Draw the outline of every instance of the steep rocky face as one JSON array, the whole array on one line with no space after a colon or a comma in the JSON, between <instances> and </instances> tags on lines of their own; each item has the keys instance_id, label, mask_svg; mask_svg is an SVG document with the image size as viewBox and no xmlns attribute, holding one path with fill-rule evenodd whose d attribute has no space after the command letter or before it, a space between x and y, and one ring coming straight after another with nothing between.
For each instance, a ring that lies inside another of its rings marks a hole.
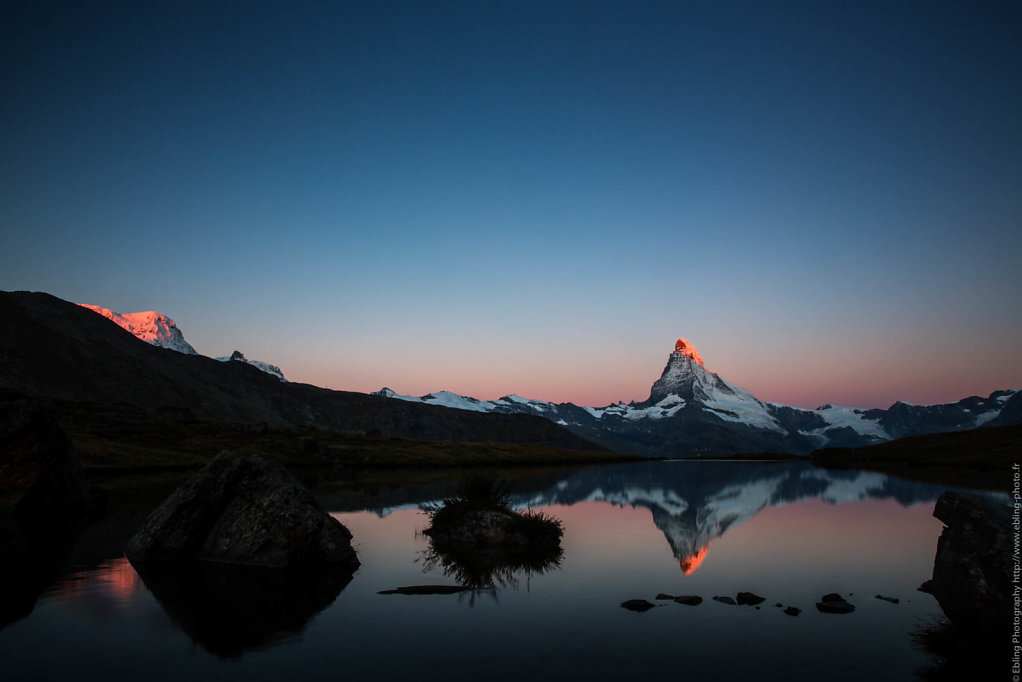
<instances>
[{"instance_id":1,"label":"steep rocky face","mask_svg":"<svg viewBox=\"0 0 1022 682\"><path fill-rule=\"evenodd\" d=\"M1007 507L978 496L948 491L941 495L935 506L934 515L946 524L937 544L932 580L926 584L927 591L934 595L947 616L955 623L974 630L988 630L994 633L1004 632L1009 623L1012 584L1010 560L1012 553L1009 537L1011 518Z\"/></svg>"},{"instance_id":2,"label":"steep rocky face","mask_svg":"<svg viewBox=\"0 0 1022 682\"><path fill-rule=\"evenodd\" d=\"M127 544L124 552L131 561L142 562L202 561L234 565L279 568L307 565L337 565L354 568L359 565L348 529L325 512L311 493L282 466L257 457L224 452L178 489L150 515L143 527Z\"/></svg>"}]
</instances>

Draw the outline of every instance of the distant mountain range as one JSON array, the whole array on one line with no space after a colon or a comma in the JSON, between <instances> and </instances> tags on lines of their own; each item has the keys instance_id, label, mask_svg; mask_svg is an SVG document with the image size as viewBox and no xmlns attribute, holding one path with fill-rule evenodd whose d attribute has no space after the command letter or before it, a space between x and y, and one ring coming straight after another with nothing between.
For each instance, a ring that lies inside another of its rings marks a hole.
<instances>
[{"instance_id":1,"label":"distant mountain range","mask_svg":"<svg viewBox=\"0 0 1022 682\"><path fill-rule=\"evenodd\" d=\"M277 424L342 431L347 430L379 431L382 435L440 441L517 443L575 450L597 450L601 448L545 419L525 414L485 414L386 399L356 392L334 391L305 384L284 382L244 361L222 361L181 350L170 350L137 338L136 333L157 335L177 327L166 319L150 328L146 314L141 319L121 316L136 328L130 332L105 315L44 293L0 292L0 387L41 399L132 406L154 416L186 413L233 422ZM170 333L170 339L183 343L183 337Z\"/></svg>"},{"instance_id":2,"label":"distant mountain range","mask_svg":"<svg viewBox=\"0 0 1022 682\"><path fill-rule=\"evenodd\" d=\"M707 370L699 352L687 339L678 339L660 378L653 383L648 400L595 408L510 396L487 402L445 391L417 397L399 395L387 388L371 395L322 389L304 384L288 384L278 366L245 358L240 352L214 359L198 355L170 317L154 311L122 315L98 306L78 306L43 293L0 292L0 385L40 397L103 403L120 402L151 410L171 406L222 419L338 429L377 429L389 435L438 440L532 443L582 450L600 446L619 453L658 457L707 456L764 452L806 454L823 447L857 447L913 435L1022 423L1022 393L1015 390L997 390L988 397L969 397L952 404L920 406L899 402L884 410L825 405L813 410L760 401L748 391Z\"/></svg>"},{"instance_id":3,"label":"distant mountain range","mask_svg":"<svg viewBox=\"0 0 1022 682\"><path fill-rule=\"evenodd\" d=\"M197 351L188 343L174 321L163 313L151 311L123 314L99 306L88 304L78 304L85 308L91 310L105 317L143 341L153 345L191 355L198 355ZM236 350L229 356L217 357L218 361L238 361L247 363L286 382L280 367L256 360L249 360L240 351Z\"/></svg>"},{"instance_id":4,"label":"distant mountain range","mask_svg":"<svg viewBox=\"0 0 1022 682\"><path fill-rule=\"evenodd\" d=\"M1022 393L1016 390L998 390L986 398L972 396L951 404L920 406L899 402L884 410L824 405L813 410L761 401L744 389L707 370L699 351L684 338L679 338L660 378L653 383L649 398L641 402L620 403L598 408L578 406L572 403L555 403L509 395L489 402L444 391L419 397L399 395L386 387L375 394L388 398L480 412L530 414L545 417L577 434L617 452L658 457L716 455L762 452L805 454L822 447L856 447L908 436L1022 422Z\"/></svg>"}]
</instances>

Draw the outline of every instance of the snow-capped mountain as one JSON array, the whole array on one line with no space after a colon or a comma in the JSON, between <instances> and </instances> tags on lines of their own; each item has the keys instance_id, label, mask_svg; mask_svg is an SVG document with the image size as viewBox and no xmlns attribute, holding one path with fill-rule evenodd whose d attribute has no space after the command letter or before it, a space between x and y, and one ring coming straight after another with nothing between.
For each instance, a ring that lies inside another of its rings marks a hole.
<instances>
[{"instance_id":1,"label":"snow-capped mountain","mask_svg":"<svg viewBox=\"0 0 1022 682\"><path fill-rule=\"evenodd\" d=\"M140 339L153 345L166 348L190 355L198 355L196 351L186 340L174 321L162 313L151 311L123 314L118 313L106 308L88 304L78 304L83 307L91 310L111 320Z\"/></svg>"},{"instance_id":2,"label":"snow-capped mountain","mask_svg":"<svg viewBox=\"0 0 1022 682\"><path fill-rule=\"evenodd\" d=\"M748 391L707 370L699 351L687 339L679 338L660 377L653 383L648 400L594 408L565 403L553 403L510 395L489 402L444 391L417 397L401 395L385 387L374 395L482 412L523 413L543 416L588 439L619 452L651 456L681 456L763 452L808 453L817 448L831 446L861 446L910 435L967 429L1002 423L1017 423L1022 394L1017 391L996 391L987 398L972 397L947 405L917 406L899 402L886 410L825 405L813 410L760 401Z\"/></svg>"},{"instance_id":3,"label":"snow-capped mountain","mask_svg":"<svg viewBox=\"0 0 1022 682\"><path fill-rule=\"evenodd\" d=\"M237 361L249 364L263 371L276 377L283 382L287 381L279 367L260 361L247 359L240 351L236 350L230 356L218 357L215 359L222 362Z\"/></svg>"},{"instance_id":4,"label":"snow-capped mountain","mask_svg":"<svg viewBox=\"0 0 1022 682\"><path fill-rule=\"evenodd\" d=\"M87 304L78 304L97 313L112 321L141 340L156 346L166 348L189 355L200 355L185 339L183 334L174 321L163 313L152 311L122 314L99 306ZM236 349L231 356L215 358L221 361L242 361L278 378L282 381L286 381L279 367L260 361L248 359Z\"/></svg>"}]
</instances>

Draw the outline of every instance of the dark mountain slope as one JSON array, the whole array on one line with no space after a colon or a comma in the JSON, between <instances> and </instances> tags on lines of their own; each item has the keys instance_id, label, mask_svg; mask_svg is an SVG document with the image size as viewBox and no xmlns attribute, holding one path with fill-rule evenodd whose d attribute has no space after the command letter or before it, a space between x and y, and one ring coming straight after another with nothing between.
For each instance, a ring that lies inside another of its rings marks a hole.
<instances>
[{"instance_id":1,"label":"dark mountain slope","mask_svg":"<svg viewBox=\"0 0 1022 682\"><path fill-rule=\"evenodd\" d=\"M359 393L328 390L305 384L285 383L243 362L223 362L152 346L94 312L44 293L0 292L0 386L42 398L100 403L123 403L147 410L186 409L198 415L227 420L337 429L378 429L387 435L436 440L506 442L544 445L581 450L601 449L540 416L484 414L391 400Z\"/></svg>"}]
</instances>

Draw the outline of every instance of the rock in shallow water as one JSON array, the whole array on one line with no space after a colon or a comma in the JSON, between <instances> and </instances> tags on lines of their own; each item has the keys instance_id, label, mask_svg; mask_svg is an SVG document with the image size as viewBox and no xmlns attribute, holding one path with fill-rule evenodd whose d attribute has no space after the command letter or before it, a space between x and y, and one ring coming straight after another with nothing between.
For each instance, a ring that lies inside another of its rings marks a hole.
<instances>
[{"instance_id":1,"label":"rock in shallow water","mask_svg":"<svg viewBox=\"0 0 1022 682\"><path fill-rule=\"evenodd\" d=\"M646 611L655 607L655 605L648 601L643 599L633 599L620 603L621 607L631 611L642 612Z\"/></svg>"},{"instance_id":2,"label":"rock in shallow water","mask_svg":"<svg viewBox=\"0 0 1022 682\"><path fill-rule=\"evenodd\" d=\"M700 604L703 600L701 596L695 595L682 595L674 597L674 601L685 605L694 606Z\"/></svg>"},{"instance_id":3,"label":"rock in shallow water","mask_svg":"<svg viewBox=\"0 0 1022 682\"><path fill-rule=\"evenodd\" d=\"M359 564L348 529L325 512L311 493L281 465L256 457L224 452L174 492L149 516L142 529L126 544L125 553L132 562L162 562L195 560L236 565L278 568L321 564L355 569Z\"/></svg>"},{"instance_id":4,"label":"rock in shallow water","mask_svg":"<svg viewBox=\"0 0 1022 682\"><path fill-rule=\"evenodd\" d=\"M933 515L946 524L937 542L932 579L920 588L934 596L949 619L961 626L979 631L998 631L1009 622L1012 584L1011 567L1012 550L1009 539L1012 518L1008 507L979 496L946 491L937 499Z\"/></svg>"},{"instance_id":5,"label":"rock in shallow water","mask_svg":"<svg viewBox=\"0 0 1022 682\"><path fill-rule=\"evenodd\" d=\"M765 598L750 592L739 592L737 595L737 604L742 605L756 605L765 601Z\"/></svg>"},{"instance_id":6,"label":"rock in shallow water","mask_svg":"<svg viewBox=\"0 0 1022 682\"><path fill-rule=\"evenodd\" d=\"M845 600L840 594L834 593L830 593L823 596L816 606L819 611L823 613L846 614L855 611L855 606Z\"/></svg>"},{"instance_id":7,"label":"rock in shallow water","mask_svg":"<svg viewBox=\"0 0 1022 682\"><path fill-rule=\"evenodd\" d=\"M711 597L713 600L718 602L730 605L737 605L735 600L729 596L718 596L720 595Z\"/></svg>"}]
</instances>

